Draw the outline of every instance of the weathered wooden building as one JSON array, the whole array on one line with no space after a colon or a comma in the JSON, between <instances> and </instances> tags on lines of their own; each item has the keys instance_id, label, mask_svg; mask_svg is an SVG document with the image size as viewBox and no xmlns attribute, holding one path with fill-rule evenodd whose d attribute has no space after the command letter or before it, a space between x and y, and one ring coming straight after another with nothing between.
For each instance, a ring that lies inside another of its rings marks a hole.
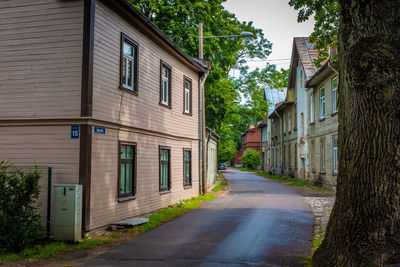
<instances>
[{"instance_id":1,"label":"weathered wooden building","mask_svg":"<svg viewBox=\"0 0 400 267\"><path fill-rule=\"evenodd\" d=\"M206 70L206 66L185 53L126 0L31 0L0 1L0 130L0 158L14 162L17 167L30 168L35 164L41 169L44 179L48 165L53 168L53 184L83 184L83 227L86 232L116 221L146 213L171 204L181 199L192 197L199 193L199 138L199 84ZM42 191L41 198L43 213L46 208L46 183L41 179Z\"/></svg>"}]
</instances>

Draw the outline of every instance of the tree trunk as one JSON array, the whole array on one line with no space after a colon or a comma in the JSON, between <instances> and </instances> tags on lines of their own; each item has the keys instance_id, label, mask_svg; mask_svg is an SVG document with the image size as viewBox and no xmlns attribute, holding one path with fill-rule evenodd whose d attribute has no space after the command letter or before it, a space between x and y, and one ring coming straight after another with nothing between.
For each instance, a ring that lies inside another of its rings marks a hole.
<instances>
[{"instance_id":1,"label":"tree trunk","mask_svg":"<svg viewBox=\"0 0 400 267\"><path fill-rule=\"evenodd\" d=\"M328 224L325 238L320 247L315 253L312 262L312 266L380 266L390 263L400 263L400 59L400 0L340 0L339 54L340 70L339 95L339 170L336 201Z\"/></svg>"}]
</instances>

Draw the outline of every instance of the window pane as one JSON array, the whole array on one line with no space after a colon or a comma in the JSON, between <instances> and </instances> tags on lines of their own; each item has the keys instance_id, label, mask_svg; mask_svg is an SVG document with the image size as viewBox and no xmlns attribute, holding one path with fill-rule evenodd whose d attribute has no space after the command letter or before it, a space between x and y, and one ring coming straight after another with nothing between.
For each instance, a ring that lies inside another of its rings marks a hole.
<instances>
[{"instance_id":1,"label":"window pane","mask_svg":"<svg viewBox=\"0 0 400 267\"><path fill-rule=\"evenodd\" d=\"M127 157L127 146L123 145L121 147L121 159L126 159Z\"/></svg>"},{"instance_id":2,"label":"window pane","mask_svg":"<svg viewBox=\"0 0 400 267\"><path fill-rule=\"evenodd\" d=\"M127 146L126 149L127 150L126 154L126 158L129 159L133 159L133 157L134 151L133 146Z\"/></svg>"},{"instance_id":3,"label":"window pane","mask_svg":"<svg viewBox=\"0 0 400 267\"><path fill-rule=\"evenodd\" d=\"M126 182L125 193L132 193L133 176L132 169L132 164L126 164L125 169L126 167L126 176L125 178Z\"/></svg>"},{"instance_id":4,"label":"window pane","mask_svg":"<svg viewBox=\"0 0 400 267\"><path fill-rule=\"evenodd\" d=\"M127 60L124 56L123 61L122 74L123 78L122 76L122 81L124 85L127 85L127 77L126 70Z\"/></svg>"},{"instance_id":5,"label":"window pane","mask_svg":"<svg viewBox=\"0 0 400 267\"><path fill-rule=\"evenodd\" d=\"M124 43L123 46L124 55L128 55L133 56L133 51L132 46L126 43Z\"/></svg>"},{"instance_id":6,"label":"window pane","mask_svg":"<svg viewBox=\"0 0 400 267\"><path fill-rule=\"evenodd\" d=\"M123 193L121 194L125 193L125 186L126 182L125 177L125 164L121 164L121 174L120 189L120 193Z\"/></svg>"},{"instance_id":7,"label":"window pane","mask_svg":"<svg viewBox=\"0 0 400 267\"><path fill-rule=\"evenodd\" d=\"M127 71L127 84L129 87L133 87L133 62L132 60L128 60Z\"/></svg>"}]
</instances>

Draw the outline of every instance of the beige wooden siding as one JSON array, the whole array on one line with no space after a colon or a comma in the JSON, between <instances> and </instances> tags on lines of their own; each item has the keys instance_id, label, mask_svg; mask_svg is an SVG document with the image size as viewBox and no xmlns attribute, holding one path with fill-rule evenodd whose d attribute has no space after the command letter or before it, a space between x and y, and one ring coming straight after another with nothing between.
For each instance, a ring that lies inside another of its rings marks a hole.
<instances>
[{"instance_id":1,"label":"beige wooden siding","mask_svg":"<svg viewBox=\"0 0 400 267\"><path fill-rule=\"evenodd\" d=\"M47 168L52 166L52 180L53 184L78 184L79 180L79 139L70 139L70 126L16 126L12 127L0 127L0 161L4 160L12 163L17 167L25 169L33 169L36 164L41 172L41 178L39 182L42 189L39 200L41 204L40 212L43 223L46 219L47 199Z\"/></svg>"},{"instance_id":2,"label":"beige wooden siding","mask_svg":"<svg viewBox=\"0 0 400 267\"><path fill-rule=\"evenodd\" d=\"M83 1L79 0L62 1L58 0L14 0L12 1L0 1L0 119L73 117L80 116L81 72L83 17Z\"/></svg>"},{"instance_id":3,"label":"beige wooden siding","mask_svg":"<svg viewBox=\"0 0 400 267\"><path fill-rule=\"evenodd\" d=\"M95 21L94 81L93 112L94 118L105 120L144 129L194 138L198 138L198 75L181 62L164 50L153 41L113 11L104 5L102 1L97 1ZM139 43L138 77L139 81L139 92L137 96L119 89L121 32L123 32ZM172 66L172 109L159 105L160 95L160 59ZM192 79L192 116L183 115L183 89L184 75Z\"/></svg>"},{"instance_id":4,"label":"beige wooden siding","mask_svg":"<svg viewBox=\"0 0 400 267\"><path fill-rule=\"evenodd\" d=\"M167 206L180 200L190 198L197 195L199 191L198 149L199 143L197 141L170 139L149 135L145 133L137 133L115 130L106 128L106 134L93 134L92 138L93 142L92 149L92 174L90 220L90 230L94 229L116 221L140 215ZM137 186L136 199L119 203L118 201L118 140L128 142L137 142ZM160 195L159 190L159 145L171 147L171 168L172 184L170 193ZM192 187L188 189L184 189L183 182L183 148L192 148Z\"/></svg>"}]
</instances>

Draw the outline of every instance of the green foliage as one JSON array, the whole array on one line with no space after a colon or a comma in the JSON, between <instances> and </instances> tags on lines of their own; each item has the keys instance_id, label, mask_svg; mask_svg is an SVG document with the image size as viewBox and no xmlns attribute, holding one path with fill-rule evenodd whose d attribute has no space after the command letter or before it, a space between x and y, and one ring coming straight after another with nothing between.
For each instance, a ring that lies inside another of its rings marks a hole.
<instances>
[{"instance_id":1,"label":"green foliage","mask_svg":"<svg viewBox=\"0 0 400 267\"><path fill-rule=\"evenodd\" d=\"M0 228L0 253L14 252L18 252L26 248L31 246L40 239L44 238L44 234L41 229L40 220L40 216L38 213L38 206L36 202L39 196L40 188L38 184L40 174L36 167L33 171L25 172L21 170L13 168L12 164L1 160L0 165Z\"/></svg>"},{"instance_id":2,"label":"green foliage","mask_svg":"<svg viewBox=\"0 0 400 267\"><path fill-rule=\"evenodd\" d=\"M298 16L298 22L303 22L309 20L314 15L315 24L313 33L310 36L310 41L315 44L315 48L320 51L319 57L315 62L319 67L321 63L329 57L329 47L333 48L337 48L339 17L339 5L338 0L290 0L288 4L299 11Z\"/></svg>"},{"instance_id":3,"label":"green foliage","mask_svg":"<svg viewBox=\"0 0 400 267\"><path fill-rule=\"evenodd\" d=\"M248 148L240 158L240 159L245 167L246 166L248 167L246 168L255 169L259 166L260 162L260 152L252 149L250 148Z\"/></svg>"}]
</instances>

